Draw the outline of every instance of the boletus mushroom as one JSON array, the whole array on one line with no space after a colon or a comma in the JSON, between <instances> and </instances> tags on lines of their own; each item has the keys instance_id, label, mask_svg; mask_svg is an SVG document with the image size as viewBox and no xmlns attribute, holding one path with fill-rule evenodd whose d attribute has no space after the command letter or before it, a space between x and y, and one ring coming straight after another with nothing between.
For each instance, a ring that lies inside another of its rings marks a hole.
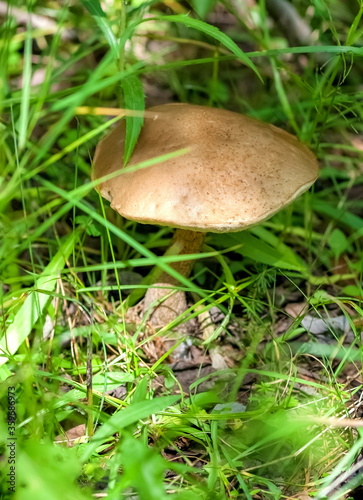
<instances>
[{"instance_id":1,"label":"boletus mushroom","mask_svg":"<svg viewBox=\"0 0 363 500\"><path fill-rule=\"evenodd\" d=\"M312 152L292 135L277 127L234 112L202 106L185 104L167 104L149 108L143 127L129 164L134 165L187 147L187 153L149 167L123 173L99 185L99 191L123 217L140 223L153 224L175 228L173 243L179 250L180 254L194 254L200 252L206 232L234 232L246 229L270 217L290 203L312 185L318 176L318 163ZM152 313L150 320L155 327L164 326L186 310L186 298L184 292L169 293L178 282L163 271L154 286L148 289L144 301L144 310L148 310L152 303L169 295ZM122 168L124 151L125 123L121 121L97 146L94 161L94 178L100 178ZM173 263L172 267L184 276L189 276L193 262L187 260Z\"/></svg>"}]
</instances>

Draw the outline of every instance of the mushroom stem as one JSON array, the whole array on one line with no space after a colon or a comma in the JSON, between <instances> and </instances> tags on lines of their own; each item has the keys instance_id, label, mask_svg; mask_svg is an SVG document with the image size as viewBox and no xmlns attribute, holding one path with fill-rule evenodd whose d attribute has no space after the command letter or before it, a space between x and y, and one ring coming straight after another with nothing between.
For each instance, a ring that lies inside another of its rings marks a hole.
<instances>
[{"instance_id":1,"label":"mushroom stem","mask_svg":"<svg viewBox=\"0 0 363 500\"><path fill-rule=\"evenodd\" d=\"M194 254L199 253L203 244L205 233L190 230L176 229L169 249L173 254L182 255ZM194 260L182 260L184 261L173 262L170 266L183 276L188 277L194 264ZM173 285L177 285L178 281L167 273L163 271L157 280L164 283L169 283Z\"/></svg>"},{"instance_id":2,"label":"mushroom stem","mask_svg":"<svg viewBox=\"0 0 363 500\"><path fill-rule=\"evenodd\" d=\"M163 271L153 286L147 290L144 299L144 311L148 312L153 302L161 301L166 295L170 295L151 311L149 322L155 327L164 327L175 319L187 309L187 305L185 293L181 291L174 291L167 285L178 286L178 281L167 273ZM205 233L198 232L189 230L177 229L174 234L171 245L167 252L180 255L185 255L199 253L204 240ZM194 261L192 260L184 260L170 264L171 267L185 277L189 277ZM184 324L177 328L180 332L186 333L188 327Z\"/></svg>"}]
</instances>

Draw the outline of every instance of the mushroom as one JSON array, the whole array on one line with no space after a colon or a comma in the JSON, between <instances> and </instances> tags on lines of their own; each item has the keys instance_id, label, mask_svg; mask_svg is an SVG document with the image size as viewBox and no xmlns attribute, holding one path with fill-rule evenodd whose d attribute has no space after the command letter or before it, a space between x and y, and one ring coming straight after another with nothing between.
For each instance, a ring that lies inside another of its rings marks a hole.
<instances>
[{"instance_id":1,"label":"mushroom","mask_svg":"<svg viewBox=\"0 0 363 500\"><path fill-rule=\"evenodd\" d=\"M194 254L200 252L206 232L228 232L244 230L270 217L290 203L312 185L318 176L318 163L313 153L293 136L281 129L234 112L202 106L185 104L167 104L149 108L138 142L131 157L130 164L134 165L187 147L188 152L145 168L130 170L100 184L98 188L103 197L109 200L112 208L128 219L142 223L176 228L173 239L173 247L178 248L179 254ZM154 310L149 320L155 326L164 326L187 309L185 294L181 291L171 292L178 282L164 271L153 286L149 288L144 299L144 311L157 300L162 302ZM122 121L97 145L94 161L94 178L100 178L122 168L125 133L125 125ZM191 273L192 261L186 259L172 264L173 268L186 277Z\"/></svg>"}]
</instances>

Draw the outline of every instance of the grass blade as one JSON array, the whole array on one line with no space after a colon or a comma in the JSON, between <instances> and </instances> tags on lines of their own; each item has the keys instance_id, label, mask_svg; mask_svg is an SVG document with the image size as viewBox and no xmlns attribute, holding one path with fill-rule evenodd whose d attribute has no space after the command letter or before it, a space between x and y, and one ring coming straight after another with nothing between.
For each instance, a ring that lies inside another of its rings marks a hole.
<instances>
[{"instance_id":1,"label":"grass blade","mask_svg":"<svg viewBox=\"0 0 363 500\"><path fill-rule=\"evenodd\" d=\"M121 81L123 91L125 108L134 111L144 111L145 107L145 102L143 88L140 80L136 75L131 75ZM143 117L126 116L126 131L124 157L123 159L125 166L129 161L138 139L144 121Z\"/></svg>"},{"instance_id":2,"label":"grass blade","mask_svg":"<svg viewBox=\"0 0 363 500\"><path fill-rule=\"evenodd\" d=\"M113 33L112 29L106 15L101 6L98 0L82 0L83 5L94 18L105 37L116 59L119 57L119 53L118 44L117 40Z\"/></svg>"},{"instance_id":3,"label":"grass blade","mask_svg":"<svg viewBox=\"0 0 363 500\"><path fill-rule=\"evenodd\" d=\"M7 359L6 353L14 354L31 332L33 328L46 306L49 300L49 294L41 291L51 292L54 291L59 273L63 269L68 258L74 246L75 238L75 233L65 240L65 241L51 261L41 274L35 285L36 290L28 296L21 307L16 314L13 322L8 328L4 336L0 341L0 366L6 363Z\"/></svg>"},{"instance_id":4,"label":"grass blade","mask_svg":"<svg viewBox=\"0 0 363 500\"><path fill-rule=\"evenodd\" d=\"M251 62L249 58L237 45L231 38L214 26L212 26L200 20L194 19L184 15L172 15L168 16L160 16L158 19L162 21L167 21L184 24L186 26L195 29L204 33L218 41L227 48L239 59L255 72L259 79L263 82L263 80L256 66Z\"/></svg>"},{"instance_id":5,"label":"grass blade","mask_svg":"<svg viewBox=\"0 0 363 500\"><path fill-rule=\"evenodd\" d=\"M19 124L19 150L23 149L26 143L28 126L29 112L30 95L31 83L31 71L32 65L31 61L32 55L32 45L33 41L32 39L31 32L28 25L27 37L26 37L24 47L24 62L22 78L22 85L21 102Z\"/></svg>"},{"instance_id":6,"label":"grass blade","mask_svg":"<svg viewBox=\"0 0 363 500\"><path fill-rule=\"evenodd\" d=\"M307 272L304 263L292 250L288 251L288 247L277 240L264 241L258 238L247 231L244 231L240 233L223 235L223 239L224 243L230 246L234 246L238 243L242 244L241 248L237 248L235 251L240 254L253 260L276 268L280 268L293 271ZM265 238L265 234L259 233Z\"/></svg>"},{"instance_id":7,"label":"grass blade","mask_svg":"<svg viewBox=\"0 0 363 500\"><path fill-rule=\"evenodd\" d=\"M102 442L104 440L128 426L137 422L141 419L147 418L152 414L159 412L176 403L180 398L180 396L165 396L163 397L159 397L152 400L141 401L130 406L129 407L114 414L99 429L88 444L82 456L82 462L87 461Z\"/></svg>"}]
</instances>

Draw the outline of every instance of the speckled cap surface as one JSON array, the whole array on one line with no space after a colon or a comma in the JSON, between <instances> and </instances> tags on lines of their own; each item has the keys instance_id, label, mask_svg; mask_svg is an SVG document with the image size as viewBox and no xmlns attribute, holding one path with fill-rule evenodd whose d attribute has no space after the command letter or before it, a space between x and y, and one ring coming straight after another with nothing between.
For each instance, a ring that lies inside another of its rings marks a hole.
<instances>
[{"instance_id":1,"label":"speckled cap surface","mask_svg":"<svg viewBox=\"0 0 363 500\"><path fill-rule=\"evenodd\" d=\"M199 231L225 232L245 229L269 217L291 202L313 184L318 175L318 163L313 153L293 136L274 126L230 111L187 104L166 104L148 109L143 128L129 164L134 165L188 147L187 153L152 166L123 173L101 184L98 188L103 196L111 202L111 206L126 218L143 223L162 225ZM93 178L99 178L122 168L125 131L125 123L121 122L97 146L94 162Z\"/></svg>"}]
</instances>

